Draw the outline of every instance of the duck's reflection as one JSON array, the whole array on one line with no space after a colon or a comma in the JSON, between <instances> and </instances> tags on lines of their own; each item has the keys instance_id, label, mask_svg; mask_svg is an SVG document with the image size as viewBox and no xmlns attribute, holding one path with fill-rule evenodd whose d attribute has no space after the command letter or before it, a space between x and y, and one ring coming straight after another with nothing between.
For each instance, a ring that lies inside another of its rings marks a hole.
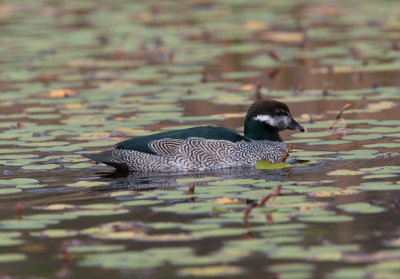
<instances>
[{"instance_id":1,"label":"duck's reflection","mask_svg":"<svg viewBox=\"0 0 400 279\"><path fill-rule=\"evenodd\" d=\"M283 182L289 180L290 171L285 169L262 171L257 170L253 167L244 167L240 168L228 168L215 170L182 172L161 172L157 173L131 172L115 172L106 174L102 174L102 177L110 179L110 187L114 190L132 190L141 191L157 189L174 189L179 186L189 185L195 183L196 185L207 184L204 182L192 180L185 182L185 178L199 178L214 177L218 180L243 179L255 179L259 180Z\"/></svg>"}]
</instances>

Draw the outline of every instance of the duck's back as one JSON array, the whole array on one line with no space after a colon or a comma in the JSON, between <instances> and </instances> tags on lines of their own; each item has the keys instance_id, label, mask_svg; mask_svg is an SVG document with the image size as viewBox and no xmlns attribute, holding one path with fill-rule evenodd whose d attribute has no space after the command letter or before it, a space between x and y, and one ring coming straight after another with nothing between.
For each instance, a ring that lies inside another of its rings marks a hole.
<instances>
[{"instance_id":1,"label":"duck's back","mask_svg":"<svg viewBox=\"0 0 400 279\"><path fill-rule=\"evenodd\" d=\"M150 154L156 154L156 152L150 147L149 143L159 140L164 139L185 140L189 138L196 137L205 139L220 140L224 140L232 142L245 141L249 141L245 137L229 129L223 127L207 126L201 126L190 128L163 132L141 137L132 138L121 142L116 145L117 149L133 150Z\"/></svg>"}]
</instances>

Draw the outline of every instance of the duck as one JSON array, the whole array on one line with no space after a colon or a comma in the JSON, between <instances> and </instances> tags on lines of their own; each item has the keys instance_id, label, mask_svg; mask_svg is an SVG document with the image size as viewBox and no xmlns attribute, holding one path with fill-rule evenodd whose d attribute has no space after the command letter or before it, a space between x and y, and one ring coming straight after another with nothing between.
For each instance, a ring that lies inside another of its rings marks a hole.
<instances>
[{"instance_id":1,"label":"duck","mask_svg":"<svg viewBox=\"0 0 400 279\"><path fill-rule=\"evenodd\" d=\"M286 154L288 147L281 139L279 132L287 129L303 132L307 130L295 120L286 104L275 100L257 100L250 105L244 120L244 131L243 135L224 127L208 126L201 126L157 133L133 138L117 143L115 147L98 153L83 154L83 156L93 161L103 163L119 170L138 172L163 172L176 171L205 170L255 165L261 159L276 163Z\"/></svg>"}]
</instances>

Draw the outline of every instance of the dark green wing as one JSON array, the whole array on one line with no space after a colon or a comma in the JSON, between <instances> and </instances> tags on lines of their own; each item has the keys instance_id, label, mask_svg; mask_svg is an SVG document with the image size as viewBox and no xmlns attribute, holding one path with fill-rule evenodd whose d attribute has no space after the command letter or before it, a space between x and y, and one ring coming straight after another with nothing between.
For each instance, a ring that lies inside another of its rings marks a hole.
<instances>
[{"instance_id":1,"label":"dark green wing","mask_svg":"<svg viewBox=\"0 0 400 279\"><path fill-rule=\"evenodd\" d=\"M196 127L185 129L170 131L134 138L118 143L116 146L117 149L125 149L134 150L151 154L157 154L148 147L149 142L165 138L178 139L184 140L190 137L199 137L207 139L221 140L225 140L233 142L236 142L248 139L237 133L233 131L223 127L205 126L199 126L201 127Z\"/></svg>"}]
</instances>

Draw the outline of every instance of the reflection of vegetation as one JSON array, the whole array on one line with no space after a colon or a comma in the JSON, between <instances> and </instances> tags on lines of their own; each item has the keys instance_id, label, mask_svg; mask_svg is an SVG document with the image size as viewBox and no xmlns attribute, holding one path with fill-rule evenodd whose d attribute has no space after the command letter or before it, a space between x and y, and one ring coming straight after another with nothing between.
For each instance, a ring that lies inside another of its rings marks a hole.
<instances>
[{"instance_id":1,"label":"reflection of vegetation","mask_svg":"<svg viewBox=\"0 0 400 279\"><path fill-rule=\"evenodd\" d=\"M0 43L0 159L2 211L0 226L0 245L8 249L0 257L1 272L15 277L38 276L53 278L60 265L57 255L62 254L65 271L68 264L76 277L88 278L100 265L109 278L118 276L116 269L152 269L151 273L141 273L141 277L210 276L219 277L226 275L265 277L312 278L316 274L330 278L397 277L399 269L397 228L393 220L398 209L399 171L398 167L400 124L398 118L400 57L398 33L399 9L397 1L289 1L148 1L141 3L122 0L102 2L92 1L7 1L0 4L2 35ZM260 84L257 97L271 98L289 103L302 117L302 123L311 132L285 135L295 147L288 160L307 161L313 164L298 167L261 171L245 169L198 174L139 175L130 173L128 178L100 178L96 172L110 172L107 168L91 164L75 152L94 152L128 137L210 123L240 130L240 112L253 101L256 84ZM268 208L253 208L248 218L250 232L243 227L243 215L247 199L258 201L271 194L278 183L282 185L281 193ZM343 112L348 128L344 134L334 134L326 130L340 107L348 103L354 104L352 109ZM195 191L188 194L191 185L196 185ZM71 253L72 261L64 260ZM329 271L319 268L330 265ZM112 187L120 191L106 191Z\"/></svg>"}]
</instances>

